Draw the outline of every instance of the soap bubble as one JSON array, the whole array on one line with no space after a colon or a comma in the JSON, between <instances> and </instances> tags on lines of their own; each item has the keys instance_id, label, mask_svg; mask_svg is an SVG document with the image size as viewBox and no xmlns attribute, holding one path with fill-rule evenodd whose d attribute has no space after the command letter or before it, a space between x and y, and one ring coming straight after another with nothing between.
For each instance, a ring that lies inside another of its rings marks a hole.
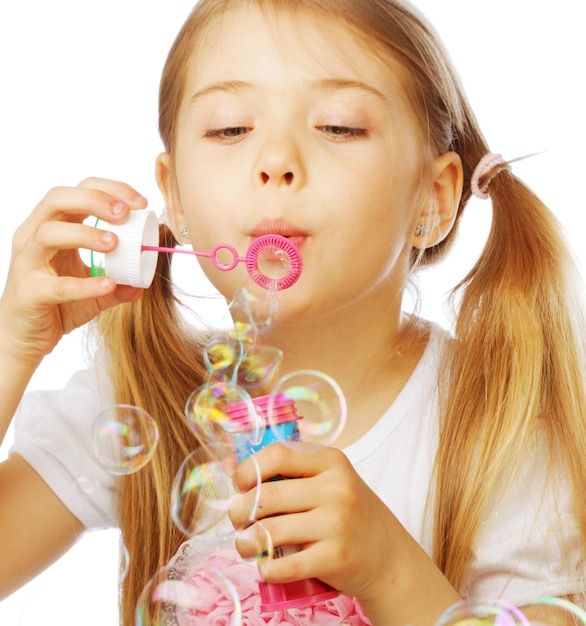
<instances>
[{"instance_id":1,"label":"soap bubble","mask_svg":"<svg viewBox=\"0 0 586 626\"><path fill-rule=\"evenodd\" d=\"M269 388L274 383L283 359L282 351L272 346L249 344L245 349L242 342L232 337L226 336L216 336L209 341L204 350L204 362L208 371L208 383L220 382L235 383L246 389Z\"/></svg>"},{"instance_id":2,"label":"soap bubble","mask_svg":"<svg viewBox=\"0 0 586 626\"><path fill-rule=\"evenodd\" d=\"M565 599L554 597L543 597L523 606L523 610L529 619L532 626L558 626L562 624L572 624L575 626L586 626L586 612L579 606Z\"/></svg>"},{"instance_id":3,"label":"soap bubble","mask_svg":"<svg viewBox=\"0 0 586 626\"><path fill-rule=\"evenodd\" d=\"M170 566L161 569L152 577L143 590L136 607L135 616L135 626L167 626L171 624L178 626L201 626L218 623L241 626L242 622L242 610L239 596L234 585L227 575L221 571L221 566L219 562L217 566L208 566L195 571L186 577L182 577Z\"/></svg>"},{"instance_id":4,"label":"soap bubble","mask_svg":"<svg viewBox=\"0 0 586 626\"><path fill-rule=\"evenodd\" d=\"M129 571L130 563L130 556L122 535L120 535L119 542L119 584L121 584L125 579Z\"/></svg>"},{"instance_id":5,"label":"soap bubble","mask_svg":"<svg viewBox=\"0 0 586 626\"><path fill-rule=\"evenodd\" d=\"M240 364L238 371L238 382L240 386L249 390L266 389L270 389L273 385L278 374L283 358L283 352L275 347L262 345L252 345L247 350Z\"/></svg>"},{"instance_id":6,"label":"soap bubble","mask_svg":"<svg viewBox=\"0 0 586 626\"><path fill-rule=\"evenodd\" d=\"M96 457L102 466L109 472L116 475L125 475L133 473L141 469L150 461L157 447L159 436L157 425L151 416L141 408L128 405L116 405L102 411L97 417L93 426L93 446Z\"/></svg>"},{"instance_id":7,"label":"soap bubble","mask_svg":"<svg viewBox=\"0 0 586 626\"><path fill-rule=\"evenodd\" d=\"M530 626L530 622L519 608L501 599L467 599L456 603L442 613L434 626L482 626L488 622L493 626Z\"/></svg>"},{"instance_id":8,"label":"soap bubble","mask_svg":"<svg viewBox=\"0 0 586 626\"><path fill-rule=\"evenodd\" d=\"M227 382L233 382L236 378L238 370L244 354L243 346L241 342L229 336L218 335L212 338L205 347L203 353L204 362L208 371L210 381Z\"/></svg>"},{"instance_id":9,"label":"soap bubble","mask_svg":"<svg viewBox=\"0 0 586 626\"><path fill-rule=\"evenodd\" d=\"M228 436L232 428L227 409L228 405L237 402L243 403L251 414L255 412L252 401L248 393L235 384L229 382L205 383L193 392L187 401L185 413L191 428L202 440L213 443L223 443L227 445L229 441Z\"/></svg>"},{"instance_id":10,"label":"soap bubble","mask_svg":"<svg viewBox=\"0 0 586 626\"><path fill-rule=\"evenodd\" d=\"M255 343L258 335L266 331L273 325L275 316L278 310L278 304L271 294L265 294L261 297L254 296L246 288L242 288L237 291L235 296L229 306L230 315L234 325L233 334L236 338L244 343L251 344Z\"/></svg>"},{"instance_id":11,"label":"soap bubble","mask_svg":"<svg viewBox=\"0 0 586 626\"><path fill-rule=\"evenodd\" d=\"M222 519L232 503L235 496L231 476L231 461L233 456L230 450L217 445L194 450L183 462L174 480L171 496L171 516L176 526L188 537L205 532L214 526Z\"/></svg>"},{"instance_id":12,"label":"soap bubble","mask_svg":"<svg viewBox=\"0 0 586 626\"><path fill-rule=\"evenodd\" d=\"M299 370L290 373L279 380L272 391L267 410L269 423L276 437L279 438L278 420L276 416L276 398L283 397L294 402L296 412L301 418L298 423L298 427L301 441L323 445L329 445L337 439L345 426L347 411L345 399L342 390L332 378L321 372L313 370Z\"/></svg>"}]
</instances>

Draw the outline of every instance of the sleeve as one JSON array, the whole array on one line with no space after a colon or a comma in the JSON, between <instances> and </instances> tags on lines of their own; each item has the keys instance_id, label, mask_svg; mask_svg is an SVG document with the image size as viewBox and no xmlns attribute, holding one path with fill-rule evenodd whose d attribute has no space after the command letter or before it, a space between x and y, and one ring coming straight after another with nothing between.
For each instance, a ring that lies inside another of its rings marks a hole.
<instances>
[{"instance_id":1,"label":"sleeve","mask_svg":"<svg viewBox=\"0 0 586 626\"><path fill-rule=\"evenodd\" d=\"M77 372L61 391L38 391L25 394L15 417L15 442L9 453L21 455L42 478L71 512L89 529L101 529L118 526L115 505L116 477L105 471L95 457L92 447L92 428L96 417L103 408L97 372L93 368Z\"/></svg>"},{"instance_id":2,"label":"sleeve","mask_svg":"<svg viewBox=\"0 0 586 626\"><path fill-rule=\"evenodd\" d=\"M527 456L521 469L486 511L475 546L472 575L464 595L471 598L502 598L519 607L545 596L563 596L583 592L583 558L580 542L580 530L574 514L572 490L559 462L549 463L543 446Z\"/></svg>"}]
</instances>

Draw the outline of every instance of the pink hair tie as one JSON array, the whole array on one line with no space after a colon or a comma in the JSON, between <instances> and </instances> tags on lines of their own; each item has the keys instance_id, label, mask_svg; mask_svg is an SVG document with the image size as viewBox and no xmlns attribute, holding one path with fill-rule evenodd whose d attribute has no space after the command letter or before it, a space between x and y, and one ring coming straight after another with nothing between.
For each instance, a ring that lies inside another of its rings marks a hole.
<instances>
[{"instance_id":1,"label":"pink hair tie","mask_svg":"<svg viewBox=\"0 0 586 626\"><path fill-rule=\"evenodd\" d=\"M480 160L475 169L472 176L470 185L472 194L480 199L484 200L489 198L488 188L491 182L496 175L503 171L512 171L507 161L503 158L501 154L495 153L488 153ZM493 174L480 186L481 179L491 172Z\"/></svg>"}]
</instances>

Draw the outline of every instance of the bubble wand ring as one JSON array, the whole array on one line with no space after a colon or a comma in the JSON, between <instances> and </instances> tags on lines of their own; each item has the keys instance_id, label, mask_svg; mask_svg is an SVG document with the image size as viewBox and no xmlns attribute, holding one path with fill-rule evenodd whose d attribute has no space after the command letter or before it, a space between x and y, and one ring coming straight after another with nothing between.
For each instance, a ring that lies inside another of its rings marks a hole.
<instances>
[{"instance_id":1,"label":"bubble wand ring","mask_svg":"<svg viewBox=\"0 0 586 626\"><path fill-rule=\"evenodd\" d=\"M246 265L248 273L256 284L266 289L284 290L292 286L299 278L301 274L303 265L302 259L298 249L290 240L285 237L273 234L269 234L260 237L255 240L248 249L246 256ZM258 258L260 253L268 248L273 248L285 254L287 258L288 272L285 276L279 279L273 279L267 276L259 269L258 262Z\"/></svg>"}]
</instances>

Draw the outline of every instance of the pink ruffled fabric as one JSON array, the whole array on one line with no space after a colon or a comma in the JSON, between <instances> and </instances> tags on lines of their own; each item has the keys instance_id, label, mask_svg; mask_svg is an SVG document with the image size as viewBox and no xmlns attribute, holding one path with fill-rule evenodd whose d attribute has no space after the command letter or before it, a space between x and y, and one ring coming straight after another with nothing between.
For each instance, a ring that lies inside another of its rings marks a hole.
<instances>
[{"instance_id":1,"label":"pink ruffled fabric","mask_svg":"<svg viewBox=\"0 0 586 626\"><path fill-rule=\"evenodd\" d=\"M242 611L241 622L242 626L271 626L279 624L295 626L308 625L331 626L372 626L357 599L341 595L335 598L312 606L269 613L261 613L261 602L257 584L258 572L254 564L243 562L235 550L223 549L217 553L208 557L204 565L188 573L181 583L187 595L197 595L197 601L188 607L177 608L176 617L179 626L229 626L239 621L233 622L235 607L234 593L238 596Z\"/></svg>"}]
</instances>

